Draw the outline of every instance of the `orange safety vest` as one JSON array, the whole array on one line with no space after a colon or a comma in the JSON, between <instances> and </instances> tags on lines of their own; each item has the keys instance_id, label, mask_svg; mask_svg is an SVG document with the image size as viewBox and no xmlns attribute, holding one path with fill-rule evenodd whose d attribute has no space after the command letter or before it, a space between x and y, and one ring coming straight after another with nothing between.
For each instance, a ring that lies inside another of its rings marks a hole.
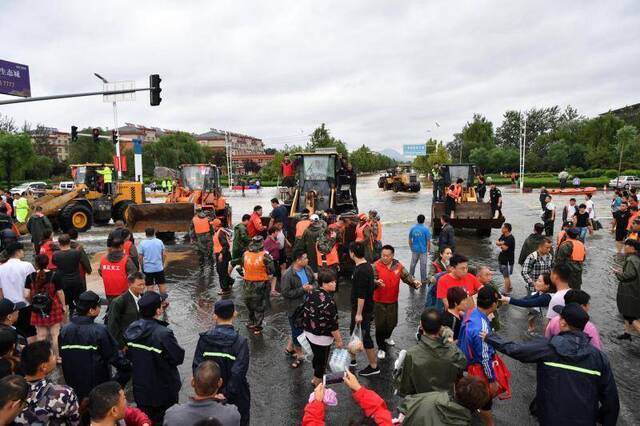
<instances>
[{"instance_id":1,"label":"orange safety vest","mask_svg":"<svg viewBox=\"0 0 640 426\"><path fill-rule=\"evenodd\" d=\"M310 226L311 222L309 219L304 219L299 221L296 225L296 229L295 236L297 238L301 238L303 235L305 230Z\"/></svg>"},{"instance_id":2,"label":"orange safety vest","mask_svg":"<svg viewBox=\"0 0 640 426\"><path fill-rule=\"evenodd\" d=\"M215 205L215 210L217 211L224 210L226 207L226 200L222 197L220 197L216 200Z\"/></svg>"},{"instance_id":3,"label":"orange safety vest","mask_svg":"<svg viewBox=\"0 0 640 426\"><path fill-rule=\"evenodd\" d=\"M572 245L571 261L576 262L584 262L586 255L584 244L580 241L574 239L568 238L563 244L570 242Z\"/></svg>"},{"instance_id":4,"label":"orange safety vest","mask_svg":"<svg viewBox=\"0 0 640 426\"><path fill-rule=\"evenodd\" d=\"M638 240L638 233L633 231L632 231L628 233L627 239L635 240Z\"/></svg>"},{"instance_id":5,"label":"orange safety vest","mask_svg":"<svg viewBox=\"0 0 640 426\"><path fill-rule=\"evenodd\" d=\"M559 234L557 240L557 247L559 248L562 243L567 239L567 235L566 231L562 230Z\"/></svg>"},{"instance_id":6,"label":"orange safety vest","mask_svg":"<svg viewBox=\"0 0 640 426\"><path fill-rule=\"evenodd\" d=\"M335 244L329 253L325 255L322 254L318 248L318 243L316 243L316 254L317 262L318 266L330 266L338 264L339 260L337 248L337 244ZM324 258L323 260L323 256L325 256Z\"/></svg>"},{"instance_id":7,"label":"orange safety vest","mask_svg":"<svg viewBox=\"0 0 640 426\"><path fill-rule=\"evenodd\" d=\"M364 229L368 226L368 223L365 222L365 223L361 225L361 224L356 225L355 236L355 241L358 242L366 240L365 239Z\"/></svg>"},{"instance_id":8,"label":"orange safety vest","mask_svg":"<svg viewBox=\"0 0 640 426\"><path fill-rule=\"evenodd\" d=\"M243 256L244 279L247 281L268 281L268 274L266 266L264 263L264 259L265 251L257 252L246 251Z\"/></svg>"},{"instance_id":9,"label":"orange safety vest","mask_svg":"<svg viewBox=\"0 0 640 426\"><path fill-rule=\"evenodd\" d=\"M194 232L197 234L209 233L210 231L210 223L208 218L204 218L197 216L195 216L192 220L192 221L194 228Z\"/></svg>"},{"instance_id":10,"label":"orange safety vest","mask_svg":"<svg viewBox=\"0 0 640 426\"><path fill-rule=\"evenodd\" d=\"M100 270L104 285L106 296L118 296L124 293L128 288L128 284L126 268L128 257L124 256L119 262L110 262L105 254L100 261Z\"/></svg>"},{"instance_id":11,"label":"orange safety vest","mask_svg":"<svg viewBox=\"0 0 640 426\"><path fill-rule=\"evenodd\" d=\"M462 192L462 186L458 184L456 184L454 188L454 193L456 198L459 198L461 196Z\"/></svg>"},{"instance_id":12,"label":"orange safety vest","mask_svg":"<svg viewBox=\"0 0 640 426\"><path fill-rule=\"evenodd\" d=\"M216 255L222 252L223 248L223 246L220 240L220 233L222 232L222 228L221 228L216 231L215 232L213 238L213 250Z\"/></svg>"}]
</instances>

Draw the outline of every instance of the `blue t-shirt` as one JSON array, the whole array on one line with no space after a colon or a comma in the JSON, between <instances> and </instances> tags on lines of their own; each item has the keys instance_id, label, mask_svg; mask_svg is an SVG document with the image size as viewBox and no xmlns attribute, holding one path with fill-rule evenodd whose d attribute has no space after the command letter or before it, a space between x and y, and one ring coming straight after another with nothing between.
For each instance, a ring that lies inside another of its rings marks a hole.
<instances>
[{"instance_id":1,"label":"blue t-shirt","mask_svg":"<svg viewBox=\"0 0 640 426\"><path fill-rule=\"evenodd\" d=\"M415 224L410 230L409 234L409 238L411 242L411 248L412 252L419 253L427 253L427 242L431 239L431 235L429 229L423 224Z\"/></svg>"},{"instance_id":2,"label":"blue t-shirt","mask_svg":"<svg viewBox=\"0 0 640 426\"><path fill-rule=\"evenodd\" d=\"M309 282L309 278L306 273L305 269L304 268L302 269L296 272L296 273L301 280L302 285L308 284Z\"/></svg>"},{"instance_id":3,"label":"blue t-shirt","mask_svg":"<svg viewBox=\"0 0 640 426\"><path fill-rule=\"evenodd\" d=\"M288 215L287 208L283 205L279 205L279 206L272 210L271 214L270 216L276 221L282 222L284 224L286 223Z\"/></svg>"},{"instance_id":4,"label":"blue t-shirt","mask_svg":"<svg viewBox=\"0 0 640 426\"><path fill-rule=\"evenodd\" d=\"M162 257L164 249L164 245L162 241L154 237L155 238L148 238L142 241L138 249L139 254L143 256L143 272L148 273L160 272L163 271L163 262Z\"/></svg>"}]
</instances>

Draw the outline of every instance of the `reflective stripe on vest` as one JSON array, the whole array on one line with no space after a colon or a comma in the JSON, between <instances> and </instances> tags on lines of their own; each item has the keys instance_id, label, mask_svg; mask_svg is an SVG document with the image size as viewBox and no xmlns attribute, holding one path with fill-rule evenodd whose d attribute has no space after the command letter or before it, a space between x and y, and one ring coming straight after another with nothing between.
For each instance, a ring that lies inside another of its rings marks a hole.
<instances>
[{"instance_id":1,"label":"reflective stripe on vest","mask_svg":"<svg viewBox=\"0 0 640 426\"><path fill-rule=\"evenodd\" d=\"M72 350L74 349L79 350L98 350L98 346L86 345L64 345L59 349L64 350Z\"/></svg>"},{"instance_id":2,"label":"reflective stripe on vest","mask_svg":"<svg viewBox=\"0 0 640 426\"><path fill-rule=\"evenodd\" d=\"M123 293L128 289L128 284L126 268L127 262L129 258L125 254L119 262L110 262L105 255L100 261L100 269L106 295L111 296L118 296Z\"/></svg>"},{"instance_id":3,"label":"reflective stripe on vest","mask_svg":"<svg viewBox=\"0 0 640 426\"><path fill-rule=\"evenodd\" d=\"M544 362L544 365L573 371L596 376L601 376L601 372L571 365L567 364L552 362Z\"/></svg>"},{"instance_id":4,"label":"reflective stripe on vest","mask_svg":"<svg viewBox=\"0 0 640 426\"><path fill-rule=\"evenodd\" d=\"M576 262L584 262L585 258L585 248L583 243L579 241L574 239L569 238L562 244L568 243L572 243L571 261Z\"/></svg>"},{"instance_id":5,"label":"reflective stripe on vest","mask_svg":"<svg viewBox=\"0 0 640 426\"><path fill-rule=\"evenodd\" d=\"M130 347L144 350L157 353L160 354L162 353L162 350L157 348L140 344L132 342L128 342L127 345Z\"/></svg>"},{"instance_id":6,"label":"reflective stripe on vest","mask_svg":"<svg viewBox=\"0 0 640 426\"><path fill-rule=\"evenodd\" d=\"M245 273L244 274L244 279L247 281L268 281L268 275L266 266L264 263L264 259L265 251L257 252L246 251L243 256L244 263L243 265Z\"/></svg>"},{"instance_id":7,"label":"reflective stripe on vest","mask_svg":"<svg viewBox=\"0 0 640 426\"><path fill-rule=\"evenodd\" d=\"M296 238L300 238L303 236L304 232L309 226L312 222L308 219L304 219L299 221L296 225L296 229L295 236Z\"/></svg>"},{"instance_id":8,"label":"reflective stripe on vest","mask_svg":"<svg viewBox=\"0 0 640 426\"><path fill-rule=\"evenodd\" d=\"M210 231L210 225L209 220L210 219L197 216L192 219L192 222L194 226L194 231L196 234L200 234L209 233Z\"/></svg>"},{"instance_id":9,"label":"reflective stripe on vest","mask_svg":"<svg viewBox=\"0 0 640 426\"><path fill-rule=\"evenodd\" d=\"M216 352L204 352L203 355L205 357L219 357L226 358L230 359L234 361L236 360L236 357L232 355L226 353Z\"/></svg>"},{"instance_id":10,"label":"reflective stripe on vest","mask_svg":"<svg viewBox=\"0 0 640 426\"><path fill-rule=\"evenodd\" d=\"M222 252L223 248L223 246L220 241L220 233L223 232L221 227L220 229L216 231L213 237L213 248L214 254L218 254Z\"/></svg>"},{"instance_id":11,"label":"reflective stripe on vest","mask_svg":"<svg viewBox=\"0 0 640 426\"><path fill-rule=\"evenodd\" d=\"M316 243L316 253L317 263L319 267L324 265L329 266L334 265L339 263L337 248L337 244L334 245L329 253L325 255L322 254L318 248L318 243ZM324 255L324 260L323 258Z\"/></svg>"}]
</instances>

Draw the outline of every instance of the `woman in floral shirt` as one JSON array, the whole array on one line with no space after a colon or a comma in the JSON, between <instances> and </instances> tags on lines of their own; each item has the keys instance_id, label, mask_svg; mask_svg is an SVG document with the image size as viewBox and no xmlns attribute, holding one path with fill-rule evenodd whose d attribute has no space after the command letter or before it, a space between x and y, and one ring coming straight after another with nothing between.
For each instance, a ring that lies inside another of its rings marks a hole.
<instances>
[{"instance_id":1,"label":"woman in floral shirt","mask_svg":"<svg viewBox=\"0 0 640 426\"><path fill-rule=\"evenodd\" d=\"M312 381L314 385L321 383L326 368L331 346L335 339L337 348L342 348L343 343L338 326L338 310L332 295L336 288L336 276L335 272L326 268L320 268L318 276L319 289L314 289L305 301L303 323L305 336L309 342L313 353L312 363L314 371L314 377Z\"/></svg>"}]
</instances>

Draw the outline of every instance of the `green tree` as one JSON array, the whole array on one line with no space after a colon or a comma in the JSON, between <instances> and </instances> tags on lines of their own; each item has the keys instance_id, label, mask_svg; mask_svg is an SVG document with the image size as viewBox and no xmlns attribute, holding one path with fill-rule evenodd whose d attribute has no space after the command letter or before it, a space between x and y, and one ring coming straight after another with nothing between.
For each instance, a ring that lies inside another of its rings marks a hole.
<instances>
[{"instance_id":1,"label":"green tree","mask_svg":"<svg viewBox=\"0 0 640 426\"><path fill-rule=\"evenodd\" d=\"M29 166L34 157L34 152L30 136L25 133L11 133L0 131L0 162L4 178L7 182L7 186L10 187L12 183L13 178L22 174Z\"/></svg>"},{"instance_id":2,"label":"green tree","mask_svg":"<svg viewBox=\"0 0 640 426\"><path fill-rule=\"evenodd\" d=\"M329 129L325 127L325 123L322 123L321 126L315 129L312 134L309 142L307 145L307 150L314 150L317 148L335 148L337 152L341 154L344 158L348 158L348 152L345 144L339 139L334 138L330 133Z\"/></svg>"},{"instance_id":3,"label":"green tree","mask_svg":"<svg viewBox=\"0 0 640 426\"><path fill-rule=\"evenodd\" d=\"M457 159L463 162L468 161L471 151L477 148L485 148L489 150L495 146L493 124L480 114L474 114L472 121L466 123L461 133L454 135L454 142L448 147L453 158Z\"/></svg>"},{"instance_id":4,"label":"green tree","mask_svg":"<svg viewBox=\"0 0 640 426\"><path fill-rule=\"evenodd\" d=\"M561 170L568 165L569 153L569 149L567 145L562 143L557 143L552 145L548 150L548 155L546 156L546 160L548 163L547 169L550 170L557 171Z\"/></svg>"},{"instance_id":5,"label":"green tree","mask_svg":"<svg viewBox=\"0 0 640 426\"><path fill-rule=\"evenodd\" d=\"M361 147L351 152L349 156L349 161L358 172L373 172L383 170L395 166L397 162L389 157L372 151L367 146L363 145Z\"/></svg>"},{"instance_id":6,"label":"green tree","mask_svg":"<svg viewBox=\"0 0 640 426\"><path fill-rule=\"evenodd\" d=\"M640 157L640 141L638 138L638 133L636 127L629 125L625 125L616 131L616 140L617 144L616 151L620 156L620 150L622 147L622 168L634 168L637 166L638 162L637 162Z\"/></svg>"},{"instance_id":7,"label":"green tree","mask_svg":"<svg viewBox=\"0 0 640 426\"><path fill-rule=\"evenodd\" d=\"M162 166L175 169L182 164L194 164L206 162L207 158L206 153L204 148L198 144L196 138L191 134L184 132L177 132L170 134L161 136L157 141L145 146L146 153L153 158L155 166Z\"/></svg>"},{"instance_id":8,"label":"green tree","mask_svg":"<svg viewBox=\"0 0 640 426\"><path fill-rule=\"evenodd\" d=\"M32 179L46 179L51 177L53 173L54 167L54 159L50 157L41 155L37 155L30 163L28 168L25 171L25 178Z\"/></svg>"},{"instance_id":9,"label":"green tree","mask_svg":"<svg viewBox=\"0 0 640 426\"><path fill-rule=\"evenodd\" d=\"M510 147L518 149L520 142L520 136L523 118L521 113L519 111L509 110L504 113L502 123L496 130L496 144L504 148Z\"/></svg>"},{"instance_id":10,"label":"green tree","mask_svg":"<svg viewBox=\"0 0 640 426\"><path fill-rule=\"evenodd\" d=\"M608 113L595 118L588 121L582 130L582 140L587 147L585 158L591 168L599 168L608 169L617 168L618 164L618 160L617 156L612 154L617 152L617 131L624 126L624 122L612 114Z\"/></svg>"}]
</instances>

